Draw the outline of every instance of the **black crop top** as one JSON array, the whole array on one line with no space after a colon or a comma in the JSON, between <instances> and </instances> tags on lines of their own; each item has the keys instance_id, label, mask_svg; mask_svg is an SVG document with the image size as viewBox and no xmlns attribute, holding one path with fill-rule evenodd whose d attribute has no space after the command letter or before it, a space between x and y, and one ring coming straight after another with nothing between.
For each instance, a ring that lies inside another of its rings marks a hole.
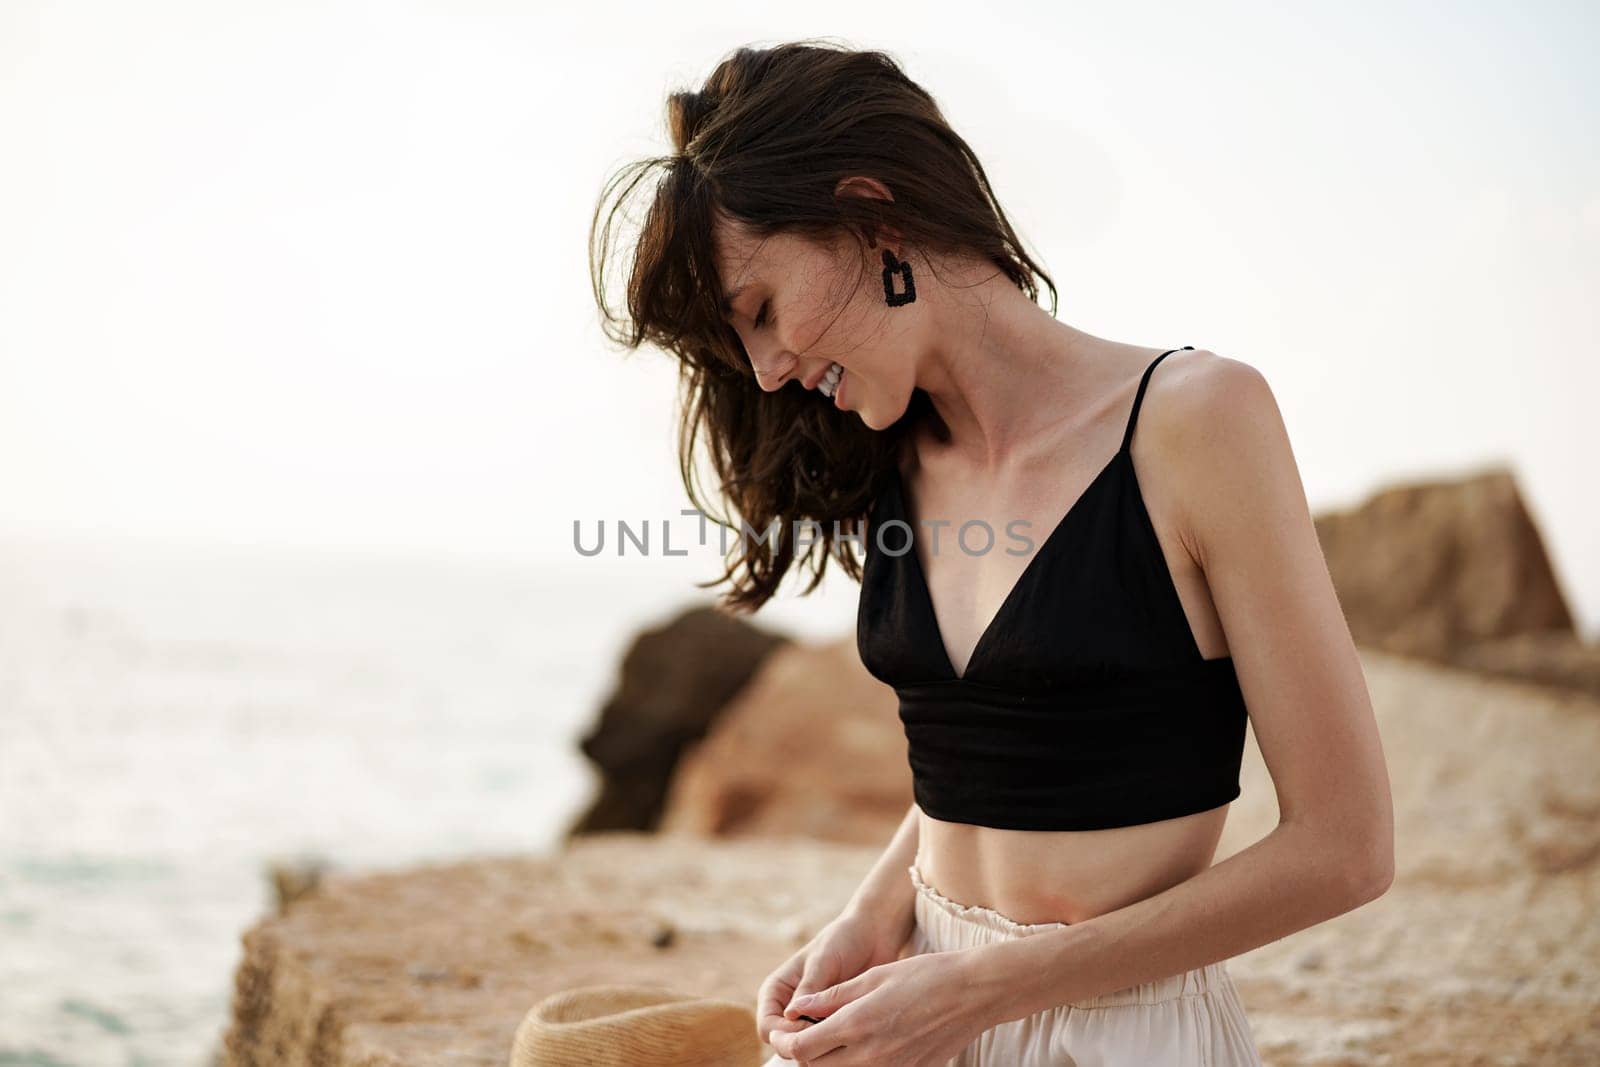
<instances>
[{"instance_id":1,"label":"black crop top","mask_svg":"<svg viewBox=\"0 0 1600 1067\"><path fill-rule=\"evenodd\" d=\"M957 676L947 654L917 554L898 469L870 508L857 623L857 649L868 672L897 691L918 807L940 820L1014 829L1090 830L1145 823L1207 810L1237 798L1247 715L1231 656L1205 659L1195 641L1140 492L1129 446L1150 373L1172 349L1153 360L1142 376L1119 449L1042 542L979 639L964 674Z\"/></svg>"}]
</instances>

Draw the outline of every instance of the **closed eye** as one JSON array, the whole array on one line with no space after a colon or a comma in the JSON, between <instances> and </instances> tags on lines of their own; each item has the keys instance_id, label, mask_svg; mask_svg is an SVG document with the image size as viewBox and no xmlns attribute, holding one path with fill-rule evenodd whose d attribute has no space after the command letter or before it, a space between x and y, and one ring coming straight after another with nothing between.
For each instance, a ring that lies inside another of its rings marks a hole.
<instances>
[{"instance_id":1,"label":"closed eye","mask_svg":"<svg viewBox=\"0 0 1600 1067\"><path fill-rule=\"evenodd\" d=\"M764 301L759 310L754 322L755 328L761 328L766 320L769 303Z\"/></svg>"}]
</instances>

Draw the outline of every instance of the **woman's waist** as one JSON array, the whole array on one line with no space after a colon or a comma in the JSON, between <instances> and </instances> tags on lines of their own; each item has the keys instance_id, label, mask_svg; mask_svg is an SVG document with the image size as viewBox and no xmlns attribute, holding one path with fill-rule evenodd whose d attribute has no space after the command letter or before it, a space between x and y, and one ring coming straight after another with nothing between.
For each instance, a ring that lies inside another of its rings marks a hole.
<instances>
[{"instance_id":1,"label":"woman's waist","mask_svg":"<svg viewBox=\"0 0 1600 1067\"><path fill-rule=\"evenodd\" d=\"M1020 923L1079 922L1152 896L1191 877L1211 865L1229 805L1217 808L1151 823L1085 831L1019 831L940 820L921 811L916 863L926 883L951 900L990 908Z\"/></svg>"}]
</instances>

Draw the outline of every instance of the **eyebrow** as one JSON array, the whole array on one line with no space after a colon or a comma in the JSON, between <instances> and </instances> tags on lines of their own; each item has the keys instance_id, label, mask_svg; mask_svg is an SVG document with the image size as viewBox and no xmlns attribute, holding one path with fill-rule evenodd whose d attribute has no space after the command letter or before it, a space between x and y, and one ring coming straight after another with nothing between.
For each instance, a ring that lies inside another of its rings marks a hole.
<instances>
[{"instance_id":1,"label":"eyebrow","mask_svg":"<svg viewBox=\"0 0 1600 1067\"><path fill-rule=\"evenodd\" d=\"M742 284L723 294L721 306L724 315L730 315L733 313L732 302L737 299L748 286L748 284Z\"/></svg>"},{"instance_id":2,"label":"eyebrow","mask_svg":"<svg viewBox=\"0 0 1600 1067\"><path fill-rule=\"evenodd\" d=\"M735 312L731 304L752 284L747 282L738 285L723 294L721 298L721 310L725 317L731 316ZM758 245L744 257L739 265L746 270L750 269L753 261L771 237L763 237Z\"/></svg>"}]
</instances>

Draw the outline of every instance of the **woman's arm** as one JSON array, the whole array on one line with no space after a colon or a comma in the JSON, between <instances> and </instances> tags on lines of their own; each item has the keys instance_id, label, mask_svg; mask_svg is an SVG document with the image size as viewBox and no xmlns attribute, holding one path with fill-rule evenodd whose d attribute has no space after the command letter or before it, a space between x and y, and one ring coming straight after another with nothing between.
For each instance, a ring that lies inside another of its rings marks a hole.
<instances>
[{"instance_id":1,"label":"woman's arm","mask_svg":"<svg viewBox=\"0 0 1600 1067\"><path fill-rule=\"evenodd\" d=\"M1139 438L1176 506L1187 546L1203 570L1223 625L1257 740L1277 793L1281 821L1269 835L1198 875L1151 897L1054 932L966 950L966 969L996 1025L1050 1007L1180 973L1251 950L1369 902L1387 890L1393 872L1393 815L1388 777L1361 664L1327 569L1280 413L1266 380L1246 363L1207 354L1168 377L1159 395L1151 384Z\"/></svg>"},{"instance_id":2,"label":"woman's arm","mask_svg":"<svg viewBox=\"0 0 1600 1067\"><path fill-rule=\"evenodd\" d=\"M915 889L905 870L915 859L919 835L919 811L913 802L887 847L853 895L845 910L866 916L894 931L903 930L908 937L914 925L914 908Z\"/></svg>"}]
</instances>

